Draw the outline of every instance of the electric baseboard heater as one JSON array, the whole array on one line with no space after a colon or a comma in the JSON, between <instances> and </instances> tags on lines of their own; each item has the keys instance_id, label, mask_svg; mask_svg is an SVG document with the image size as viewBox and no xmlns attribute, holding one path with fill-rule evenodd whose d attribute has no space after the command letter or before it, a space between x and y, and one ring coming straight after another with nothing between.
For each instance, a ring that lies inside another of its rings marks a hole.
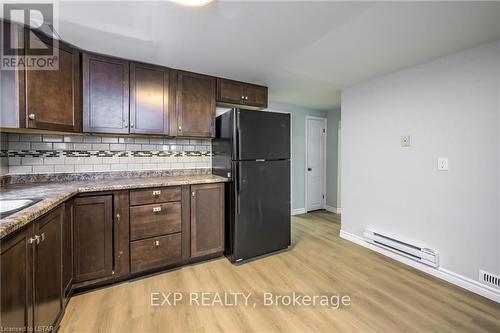
<instances>
[{"instance_id":1,"label":"electric baseboard heater","mask_svg":"<svg viewBox=\"0 0 500 333\"><path fill-rule=\"evenodd\" d=\"M378 233L366 228L363 234L366 241L377 246L398 254L433 267L439 267L439 260L438 251L432 249L420 247L420 246L407 243L390 236Z\"/></svg>"}]
</instances>

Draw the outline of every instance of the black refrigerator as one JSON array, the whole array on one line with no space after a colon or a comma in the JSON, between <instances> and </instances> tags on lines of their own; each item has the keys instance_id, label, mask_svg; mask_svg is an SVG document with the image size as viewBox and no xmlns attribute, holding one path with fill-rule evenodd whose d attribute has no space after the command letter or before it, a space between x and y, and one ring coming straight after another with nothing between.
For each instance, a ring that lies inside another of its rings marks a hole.
<instances>
[{"instance_id":1,"label":"black refrigerator","mask_svg":"<svg viewBox=\"0 0 500 333\"><path fill-rule=\"evenodd\" d=\"M290 244L291 232L290 218L291 208L290 185L290 114L238 109L233 109L217 117L216 122L216 137L212 142L213 152L212 163L213 173L231 179L226 185L225 212L226 221L225 242L225 254L231 262L238 263L288 248Z\"/></svg>"}]
</instances>

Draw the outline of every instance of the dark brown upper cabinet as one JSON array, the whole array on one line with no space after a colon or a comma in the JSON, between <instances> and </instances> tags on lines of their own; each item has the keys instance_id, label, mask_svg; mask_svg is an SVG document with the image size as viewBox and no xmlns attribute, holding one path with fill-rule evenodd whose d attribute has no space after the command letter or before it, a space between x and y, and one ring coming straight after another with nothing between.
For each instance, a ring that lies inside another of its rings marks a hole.
<instances>
[{"instance_id":1,"label":"dark brown upper cabinet","mask_svg":"<svg viewBox=\"0 0 500 333\"><path fill-rule=\"evenodd\" d=\"M245 106L255 108L266 108L268 100L268 91L267 87L251 84L231 80L218 78L217 81L217 102L225 104Z\"/></svg>"},{"instance_id":2,"label":"dark brown upper cabinet","mask_svg":"<svg viewBox=\"0 0 500 333\"><path fill-rule=\"evenodd\" d=\"M75 282L80 282L110 277L114 274L113 257L113 195L103 195L101 196L84 197L75 199L73 205L73 235L74 273L73 277Z\"/></svg>"},{"instance_id":3,"label":"dark brown upper cabinet","mask_svg":"<svg viewBox=\"0 0 500 333\"><path fill-rule=\"evenodd\" d=\"M214 184L191 185L191 257L194 258L222 252L224 249L224 184L220 183Z\"/></svg>"},{"instance_id":4,"label":"dark brown upper cabinet","mask_svg":"<svg viewBox=\"0 0 500 333\"><path fill-rule=\"evenodd\" d=\"M130 63L130 133L141 134L148 134L169 135L169 111L174 109L172 103L174 99L170 98L171 94L170 87L171 71L167 68L139 63Z\"/></svg>"},{"instance_id":5,"label":"dark brown upper cabinet","mask_svg":"<svg viewBox=\"0 0 500 333\"><path fill-rule=\"evenodd\" d=\"M129 134L129 61L87 53L83 53L82 58L82 84L83 106L83 132Z\"/></svg>"},{"instance_id":6,"label":"dark brown upper cabinet","mask_svg":"<svg viewBox=\"0 0 500 333\"><path fill-rule=\"evenodd\" d=\"M60 42L57 49L58 55L58 70L26 70L26 99L27 127L34 129L55 130L60 131L77 132L81 132L81 113L80 90L80 53L76 50Z\"/></svg>"},{"instance_id":7,"label":"dark brown upper cabinet","mask_svg":"<svg viewBox=\"0 0 500 333\"><path fill-rule=\"evenodd\" d=\"M38 69L32 68L2 71L1 76L0 93L1 127L24 128L71 132L81 132L81 104L80 51L61 41L54 42L50 37L40 34L36 35L31 31L19 25L2 22L3 28L9 28L12 36L18 36L10 43L21 43L24 37L24 46L29 38L32 42L32 47L43 48L52 43L54 50L54 54L57 59L53 68ZM21 45L16 54L21 57L31 55L26 53Z\"/></svg>"},{"instance_id":8,"label":"dark brown upper cabinet","mask_svg":"<svg viewBox=\"0 0 500 333\"><path fill-rule=\"evenodd\" d=\"M215 137L216 79L212 77L204 75L180 71L177 74L176 115L177 113L177 136L188 137Z\"/></svg>"}]
</instances>

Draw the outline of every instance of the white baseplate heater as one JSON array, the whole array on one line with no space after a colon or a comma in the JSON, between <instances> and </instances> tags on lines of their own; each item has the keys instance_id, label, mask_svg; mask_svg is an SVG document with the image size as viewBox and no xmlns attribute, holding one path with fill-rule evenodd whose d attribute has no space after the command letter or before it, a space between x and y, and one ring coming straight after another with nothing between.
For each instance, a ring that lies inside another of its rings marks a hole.
<instances>
[{"instance_id":1,"label":"white baseplate heater","mask_svg":"<svg viewBox=\"0 0 500 333\"><path fill-rule=\"evenodd\" d=\"M377 246L398 254L433 267L439 267L439 259L438 252L435 250L421 247L417 245L410 244L394 238L394 237L378 233L366 228L363 234L366 241Z\"/></svg>"}]
</instances>

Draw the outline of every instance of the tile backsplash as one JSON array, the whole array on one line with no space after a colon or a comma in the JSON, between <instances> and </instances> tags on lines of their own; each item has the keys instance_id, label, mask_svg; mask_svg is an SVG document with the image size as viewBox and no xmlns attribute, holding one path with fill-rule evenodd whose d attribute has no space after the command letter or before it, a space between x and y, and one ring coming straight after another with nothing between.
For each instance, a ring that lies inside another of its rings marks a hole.
<instances>
[{"instance_id":1,"label":"tile backsplash","mask_svg":"<svg viewBox=\"0 0 500 333\"><path fill-rule=\"evenodd\" d=\"M211 160L212 156L210 139L202 139L150 138L144 137L138 138L111 136L99 136L93 135L79 136L44 135L2 133L1 157L2 163L2 174L60 173L141 170L161 170L180 169L211 168Z\"/></svg>"}]
</instances>

